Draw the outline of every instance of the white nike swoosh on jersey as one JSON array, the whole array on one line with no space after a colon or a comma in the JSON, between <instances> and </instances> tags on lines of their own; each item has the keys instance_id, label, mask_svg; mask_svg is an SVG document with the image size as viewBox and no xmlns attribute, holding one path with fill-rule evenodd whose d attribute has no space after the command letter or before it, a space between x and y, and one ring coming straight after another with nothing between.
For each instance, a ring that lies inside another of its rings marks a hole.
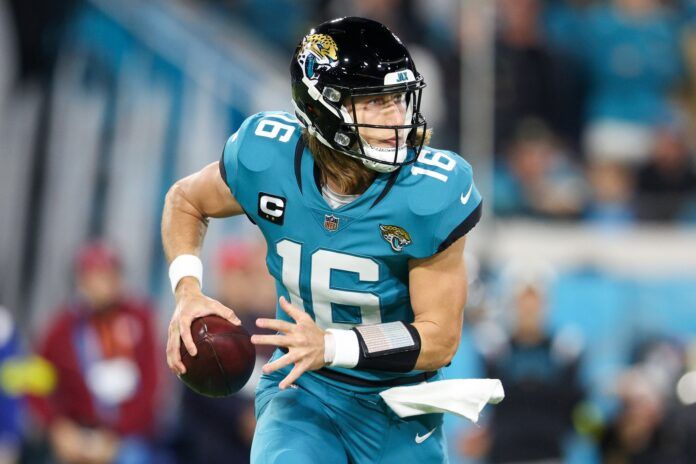
<instances>
[{"instance_id":1,"label":"white nike swoosh on jersey","mask_svg":"<svg viewBox=\"0 0 696 464\"><path fill-rule=\"evenodd\" d=\"M472 191L473 185L473 183L469 188L468 192L466 194L462 194L460 198L462 204L465 205L466 205L469 200Z\"/></svg>"},{"instance_id":2,"label":"white nike swoosh on jersey","mask_svg":"<svg viewBox=\"0 0 696 464\"><path fill-rule=\"evenodd\" d=\"M416 443L419 444L423 442L432 435L437 428L438 427L435 427L427 433L425 435L421 436L418 434L416 435L415 440Z\"/></svg>"}]
</instances>

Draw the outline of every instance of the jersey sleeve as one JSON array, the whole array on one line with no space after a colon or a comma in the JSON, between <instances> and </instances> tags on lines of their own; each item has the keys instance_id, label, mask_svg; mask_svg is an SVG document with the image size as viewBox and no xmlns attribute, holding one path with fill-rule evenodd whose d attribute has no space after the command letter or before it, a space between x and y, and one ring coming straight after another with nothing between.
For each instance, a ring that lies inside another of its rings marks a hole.
<instances>
[{"instance_id":1,"label":"jersey sleeve","mask_svg":"<svg viewBox=\"0 0 696 464\"><path fill-rule=\"evenodd\" d=\"M460 164L457 168L456 176L451 179L454 183L454 188L448 204L440 216L435 227L435 253L439 253L447 248L460 238L467 234L480 220L482 211L482 198L474 183L472 170L469 164L460 159Z\"/></svg>"},{"instance_id":2,"label":"jersey sleeve","mask_svg":"<svg viewBox=\"0 0 696 464\"><path fill-rule=\"evenodd\" d=\"M278 191L279 180L285 178L287 173L291 172L297 140L300 136L299 124L289 113L265 111L249 116L240 127L226 142L219 164L220 174L235 199L244 210L251 221L256 223L255 214L259 212L261 195Z\"/></svg>"},{"instance_id":3,"label":"jersey sleeve","mask_svg":"<svg viewBox=\"0 0 696 464\"><path fill-rule=\"evenodd\" d=\"M219 164L220 172L223 179L230 189L233 195L237 199L238 191L239 163L239 154L244 143L249 128L257 118L255 115L246 119L235 133L231 135L225 144Z\"/></svg>"}]
</instances>

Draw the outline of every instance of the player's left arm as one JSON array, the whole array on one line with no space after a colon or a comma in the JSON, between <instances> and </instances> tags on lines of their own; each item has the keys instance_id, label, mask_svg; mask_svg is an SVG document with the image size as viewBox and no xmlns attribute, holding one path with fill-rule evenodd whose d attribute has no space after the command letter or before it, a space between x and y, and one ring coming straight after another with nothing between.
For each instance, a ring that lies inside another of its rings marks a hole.
<instances>
[{"instance_id":1,"label":"player's left arm","mask_svg":"<svg viewBox=\"0 0 696 464\"><path fill-rule=\"evenodd\" d=\"M402 325L400 338L405 335L404 330L416 330L418 343L411 347L406 347L408 352L405 356L399 354L399 359L385 359L370 367L389 371L404 372L412 370L435 370L448 364L456 352L459 343L467 292L467 280L463 255L466 237L461 237L446 249L430 257L411 261L409 274L410 298L415 318L413 324ZM263 370L266 374L293 364L292 370L279 385L282 390L293 384L302 373L325 367L325 331L318 327L309 314L293 306L281 296L279 305L295 321L293 323L277 319L257 318L257 326L281 332L276 335L253 335L251 339L254 344L282 346L288 349L286 354L264 366ZM357 337L352 331L332 332L332 336L339 336L341 332ZM358 341L355 337L355 350L358 350ZM356 351L355 358L360 354Z\"/></svg>"},{"instance_id":2,"label":"player's left arm","mask_svg":"<svg viewBox=\"0 0 696 464\"><path fill-rule=\"evenodd\" d=\"M436 370L449 364L457 350L461 336L464 308L467 297L467 278L464 258L465 236L460 238L443 251L427 258L411 260L409 275L410 298L415 320L412 324L418 331L421 341L421 348L414 369L430 371Z\"/></svg>"}]
</instances>

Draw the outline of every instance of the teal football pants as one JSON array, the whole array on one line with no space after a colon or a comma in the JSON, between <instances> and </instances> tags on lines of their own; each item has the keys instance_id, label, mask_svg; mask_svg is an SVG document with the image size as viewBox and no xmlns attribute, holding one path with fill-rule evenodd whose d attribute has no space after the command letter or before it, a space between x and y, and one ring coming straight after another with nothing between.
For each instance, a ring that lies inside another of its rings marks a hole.
<instances>
[{"instance_id":1,"label":"teal football pants","mask_svg":"<svg viewBox=\"0 0 696 464\"><path fill-rule=\"evenodd\" d=\"M296 383L296 387L281 391L277 385L288 372L287 368L272 374L263 376L257 389L256 400L257 425L251 452L251 463L256 464L366 464L447 463L446 448L442 425L442 414L430 414L401 419L392 412L377 393L363 393L335 386L321 379L315 374L303 374Z\"/></svg>"}]
</instances>

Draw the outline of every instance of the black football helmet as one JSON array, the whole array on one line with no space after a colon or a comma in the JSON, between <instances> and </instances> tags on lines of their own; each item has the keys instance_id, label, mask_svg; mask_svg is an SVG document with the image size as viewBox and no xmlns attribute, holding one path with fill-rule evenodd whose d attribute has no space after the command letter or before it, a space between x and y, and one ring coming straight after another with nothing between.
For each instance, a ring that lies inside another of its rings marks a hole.
<instances>
[{"instance_id":1,"label":"black football helmet","mask_svg":"<svg viewBox=\"0 0 696 464\"><path fill-rule=\"evenodd\" d=\"M311 30L302 40L295 51L291 64L292 97L297 117L310 133L331 149L362 160L367 167L380 172L390 172L402 165L414 162L422 147L425 136L426 122L420 111L422 89L426 86L422 77L418 72L406 47L387 27L375 21L356 17L345 17L324 23ZM385 95L394 93L404 93L406 101L406 116L403 125L380 125L357 123L354 103L352 114L347 111L344 102L357 96ZM368 127L393 130L395 134L395 148L372 147L360 135L360 127ZM406 132L406 136L399 137L399 132Z\"/></svg>"}]
</instances>

